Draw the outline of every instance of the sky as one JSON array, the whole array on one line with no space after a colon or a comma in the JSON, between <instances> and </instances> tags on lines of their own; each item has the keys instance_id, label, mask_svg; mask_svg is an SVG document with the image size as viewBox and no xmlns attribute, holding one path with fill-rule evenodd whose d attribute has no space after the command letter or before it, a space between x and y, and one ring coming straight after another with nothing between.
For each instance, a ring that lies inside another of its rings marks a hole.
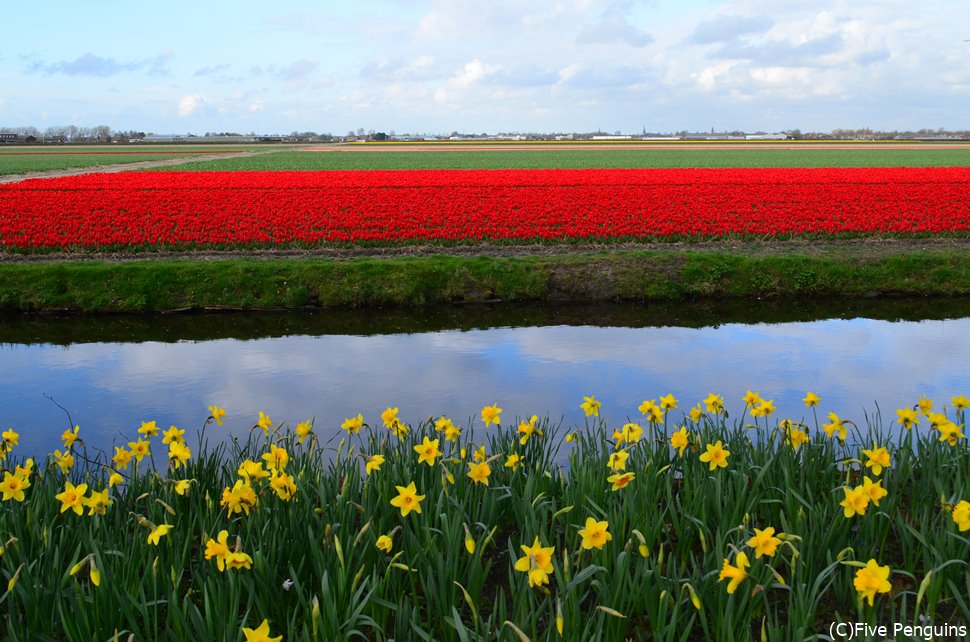
<instances>
[{"instance_id":1,"label":"sky","mask_svg":"<svg viewBox=\"0 0 970 642\"><path fill-rule=\"evenodd\" d=\"M340 135L359 128L390 133L623 132L832 130L870 127L875 130L970 129L970 35L965 0L715 0L371 0L340 3L309 0L172 0L134 3L129 0L40 0L4 6L4 31L0 47L0 127L78 125L169 134L231 131L242 133L328 132Z\"/></svg>"}]
</instances>

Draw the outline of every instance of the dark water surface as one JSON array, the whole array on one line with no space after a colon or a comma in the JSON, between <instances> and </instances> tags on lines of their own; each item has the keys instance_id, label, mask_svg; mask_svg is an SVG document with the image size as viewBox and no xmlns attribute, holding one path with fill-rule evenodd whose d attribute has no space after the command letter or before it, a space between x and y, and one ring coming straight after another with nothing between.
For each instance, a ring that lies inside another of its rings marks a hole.
<instances>
[{"instance_id":1,"label":"dark water surface","mask_svg":"<svg viewBox=\"0 0 970 642\"><path fill-rule=\"evenodd\" d=\"M582 396L595 394L611 427L639 417L639 402L673 392L684 412L711 392L723 395L729 411L739 415L745 390L756 390L780 408L775 418L812 419L800 400L809 389L822 397L820 419L829 411L860 422L879 405L886 421L895 419L895 408L914 404L921 393L943 406L955 395L970 395L970 300L929 299L655 305L605 304L459 306L409 310L107 317L0 317L0 429L13 428L22 435L17 454L41 456L61 446L59 437L69 421L47 394L67 409L90 447L106 448L133 439L142 420L156 420L163 429L175 424L192 434L204 421L211 403L227 408L226 427L208 431L246 435L261 411L292 426L312 417L323 440L337 433L344 418L361 413L372 425L380 425L380 412L387 406L399 406L401 418L410 423L445 413L463 426L487 404L499 403L504 426L523 416L547 415L570 426L583 425Z\"/></svg>"}]
</instances>

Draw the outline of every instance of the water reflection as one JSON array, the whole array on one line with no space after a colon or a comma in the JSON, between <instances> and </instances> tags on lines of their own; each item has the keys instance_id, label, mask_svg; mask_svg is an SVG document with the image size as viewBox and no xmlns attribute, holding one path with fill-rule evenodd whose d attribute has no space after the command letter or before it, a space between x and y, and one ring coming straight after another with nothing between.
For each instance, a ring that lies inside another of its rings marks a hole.
<instances>
[{"instance_id":1,"label":"water reflection","mask_svg":"<svg viewBox=\"0 0 970 642\"><path fill-rule=\"evenodd\" d=\"M741 411L743 393L750 388L775 401L781 415L797 419L807 416L801 399L808 389L822 395L821 418L829 410L859 421L878 404L888 418L924 393L941 404L958 394L970 394L970 310L965 302L953 302L952 317L899 322L873 318L790 319L776 324L760 320L813 312L787 306L747 306L748 322L727 306L692 312L685 306L537 306L515 307L453 308L419 312L356 312L321 315L245 315L47 319L19 318L0 324L0 427L13 427L23 434L18 452L42 455L56 447L68 422L63 412L43 396L48 393L69 411L90 445L102 447L131 438L143 419L194 430L204 421L208 404L227 408L227 430L243 436L254 423L260 409L291 425L316 416L317 431L325 437L335 434L344 418L362 412L367 421L379 424L379 413L388 405L399 406L402 418L413 423L432 415L446 414L462 424L476 416L483 405L497 402L503 409L503 425L520 416L547 414L570 425L583 425L582 395L596 394L610 423L618 424L638 415L636 407L645 399L673 392L684 411L712 391L723 395L731 412ZM897 319L912 308L893 302L880 309L869 304L866 315ZM842 303L840 315L858 315Z\"/></svg>"}]
</instances>

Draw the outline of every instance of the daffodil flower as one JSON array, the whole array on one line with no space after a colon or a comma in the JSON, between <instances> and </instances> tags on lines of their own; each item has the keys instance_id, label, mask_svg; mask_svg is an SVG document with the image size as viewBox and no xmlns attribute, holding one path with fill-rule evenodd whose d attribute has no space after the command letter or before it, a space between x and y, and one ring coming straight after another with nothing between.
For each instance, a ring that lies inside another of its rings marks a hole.
<instances>
[{"instance_id":1,"label":"daffodil flower","mask_svg":"<svg viewBox=\"0 0 970 642\"><path fill-rule=\"evenodd\" d=\"M411 512L422 513L420 503L425 497L424 495L417 495L415 483L411 482L407 487L396 486L399 495L390 501L391 505L399 508L401 512L401 516L405 517Z\"/></svg>"},{"instance_id":2,"label":"daffodil flower","mask_svg":"<svg viewBox=\"0 0 970 642\"><path fill-rule=\"evenodd\" d=\"M581 545L584 550L597 549L602 549L606 543L612 540L613 536L608 531L609 526L607 521L598 521L592 517L587 517L584 528L578 532L582 539Z\"/></svg>"},{"instance_id":3,"label":"daffodil flower","mask_svg":"<svg viewBox=\"0 0 970 642\"><path fill-rule=\"evenodd\" d=\"M873 605L874 598L877 593L887 593L891 591L892 585L888 580L891 570L889 566L879 566L875 559L870 559L864 568L858 569L853 580L853 585L863 599L868 599L869 605Z\"/></svg>"}]
</instances>

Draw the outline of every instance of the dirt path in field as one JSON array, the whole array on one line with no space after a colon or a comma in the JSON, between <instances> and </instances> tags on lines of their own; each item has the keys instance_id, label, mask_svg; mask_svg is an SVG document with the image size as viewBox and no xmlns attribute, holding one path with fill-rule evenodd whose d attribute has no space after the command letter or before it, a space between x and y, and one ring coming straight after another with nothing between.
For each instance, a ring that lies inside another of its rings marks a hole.
<instances>
[{"instance_id":1,"label":"dirt path in field","mask_svg":"<svg viewBox=\"0 0 970 642\"><path fill-rule=\"evenodd\" d=\"M663 242L599 244L595 243L507 245L486 243L474 245L443 246L437 245L411 245L387 247L233 250L218 251L94 252L75 253L61 252L23 254L0 252L0 263L113 262L177 260L194 261L210 261L224 259L272 260L277 259L316 259L345 260L359 258L384 259L438 255L506 258L540 256L567 256L600 252L605 254L633 251L648 251L666 253L691 252L719 252L752 256L765 256L795 254L818 256L833 254L861 259L877 258L894 253L923 252L970 252L970 238L867 238L814 240L802 239L774 240L717 240L698 242Z\"/></svg>"},{"instance_id":2,"label":"dirt path in field","mask_svg":"<svg viewBox=\"0 0 970 642\"><path fill-rule=\"evenodd\" d=\"M0 175L0 184L13 183L36 178L51 178L71 176L95 173L114 173L140 169L146 169L173 166L196 162L237 158L285 151L281 149L267 149L263 150L219 153L192 154L188 151L185 156L160 160L146 161L54 170L21 174ZM295 148L286 151L301 151L301 149Z\"/></svg>"}]
</instances>

